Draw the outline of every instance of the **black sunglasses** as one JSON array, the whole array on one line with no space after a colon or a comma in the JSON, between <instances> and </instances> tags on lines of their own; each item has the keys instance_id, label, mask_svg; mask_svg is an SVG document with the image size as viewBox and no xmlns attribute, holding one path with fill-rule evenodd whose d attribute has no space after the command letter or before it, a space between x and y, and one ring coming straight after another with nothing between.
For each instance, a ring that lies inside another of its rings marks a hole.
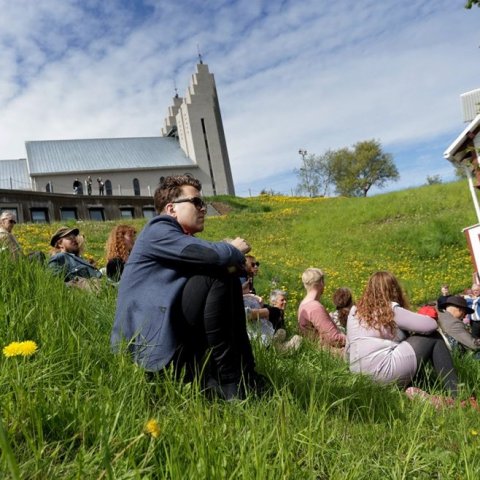
<instances>
[{"instance_id":1,"label":"black sunglasses","mask_svg":"<svg viewBox=\"0 0 480 480\"><path fill-rule=\"evenodd\" d=\"M260 266L260 262L256 261L258 262L254 262L253 261L252 266L255 266L259 267Z\"/></svg>"},{"instance_id":2,"label":"black sunglasses","mask_svg":"<svg viewBox=\"0 0 480 480\"><path fill-rule=\"evenodd\" d=\"M183 203L187 202L192 203L195 207L195 208L199 210L208 208L207 207L207 205L205 201L200 197L190 197L192 198L187 198L176 200L170 203Z\"/></svg>"}]
</instances>

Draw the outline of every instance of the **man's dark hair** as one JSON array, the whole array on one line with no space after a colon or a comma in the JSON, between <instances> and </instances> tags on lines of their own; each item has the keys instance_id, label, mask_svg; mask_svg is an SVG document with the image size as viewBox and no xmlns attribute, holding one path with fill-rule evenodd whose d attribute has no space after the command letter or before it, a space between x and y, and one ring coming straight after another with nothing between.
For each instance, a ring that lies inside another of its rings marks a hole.
<instances>
[{"instance_id":1,"label":"man's dark hair","mask_svg":"<svg viewBox=\"0 0 480 480\"><path fill-rule=\"evenodd\" d=\"M186 186L192 186L201 192L201 185L200 181L189 175L180 175L176 176L170 176L166 177L156 190L154 194L154 204L157 214L161 213L167 204L179 198L181 194L181 187Z\"/></svg>"}]
</instances>

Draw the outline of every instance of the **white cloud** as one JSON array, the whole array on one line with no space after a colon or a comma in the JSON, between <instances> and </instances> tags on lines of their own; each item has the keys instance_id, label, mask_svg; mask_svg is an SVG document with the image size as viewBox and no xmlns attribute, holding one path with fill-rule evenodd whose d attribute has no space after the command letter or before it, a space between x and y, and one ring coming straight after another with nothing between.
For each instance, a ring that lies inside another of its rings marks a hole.
<instances>
[{"instance_id":1,"label":"white cloud","mask_svg":"<svg viewBox=\"0 0 480 480\"><path fill-rule=\"evenodd\" d=\"M225 1L207 2L150 0L146 2L50 0L40 2L0 0L0 109L0 159L25 157L24 140L37 139L158 135L176 82L182 96L195 66L197 43L216 78L234 177L239 186L271 181L287 192L296 183L290 172L299 164L298 147L319 153L370 138L379 139L387 151L430 142L437 137L454 139L461 129L459 93L479 87L479 10L464 11L463 1L405 2L367 0L327 2L319 1ZM409 178L425 178L427 174L443 173L450 165L438 163L438 171L429 171L432 166L420 161L413 177L398 164L403 179L397 185L408 185Z\"/></svg>"}]
</instances>

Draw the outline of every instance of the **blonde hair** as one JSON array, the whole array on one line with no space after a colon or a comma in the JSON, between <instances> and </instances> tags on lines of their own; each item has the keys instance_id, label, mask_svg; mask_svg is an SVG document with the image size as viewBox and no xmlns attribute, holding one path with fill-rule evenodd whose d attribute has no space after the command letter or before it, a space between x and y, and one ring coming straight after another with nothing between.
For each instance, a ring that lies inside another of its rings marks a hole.
<instances>
[{"instance_id":1,"label":"blonde hair","mask_svg":"<svg viewBox=\"0 0 480 480\"><path fill-rule=\"evenodd\" d=\"M78 246L78 251L80 256L82 256L84 254L86 246L86 237L82 234L79 233L76 238Z\"/></svg>"},{"instance_id":2,"label":"blonde hair","mask_svg":"<svg viewBox=\"0 0 480 480\"><path fill-rule=\"evenodd\" d=\"M322 270L318 268L308 268L303 272L302 277L302 282L305 288L307 288L315 284L322 282L324 282L324 274Z\"/></svg>"}]
</instances>

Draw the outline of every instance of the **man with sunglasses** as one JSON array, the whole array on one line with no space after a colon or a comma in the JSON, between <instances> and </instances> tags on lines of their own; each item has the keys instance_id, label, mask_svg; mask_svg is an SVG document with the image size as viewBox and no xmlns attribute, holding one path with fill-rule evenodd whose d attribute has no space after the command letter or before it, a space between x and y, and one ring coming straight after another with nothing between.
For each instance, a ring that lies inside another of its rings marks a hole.
<instances>
[{"instance_id":1,"label":"man with sunglasses","mask_svg":"<svg viewBox=\"0 0 480 480\"><path fill-rule=\"evenodd\" d=\"M246 329L241 287L238 277L250 247L244 239L238 237L230 242L210 242L193 236L203 230L207 207L201 196L201 185L198 180L187 175L167 177L155 191L154 202L158 215L148 223L138 237L127 262L120 282L116 315L111 338L112 347L116 350L124 341L135 362L149 372L159 372L171 367L177 375L185 375L186 381L200 375L204 386L226 400L244 398L249 388L257 388L260 378L254 369L254 360Z\"/></svg>"}]
</instances>

